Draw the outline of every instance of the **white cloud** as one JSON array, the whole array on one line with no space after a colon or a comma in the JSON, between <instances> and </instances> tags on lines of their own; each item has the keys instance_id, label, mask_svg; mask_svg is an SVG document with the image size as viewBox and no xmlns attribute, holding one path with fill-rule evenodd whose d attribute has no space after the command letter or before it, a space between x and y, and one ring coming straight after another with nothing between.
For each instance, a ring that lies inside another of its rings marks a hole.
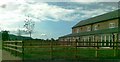
<instances>
[{"instance_id":1,"label":"white cloud","mask_svg":"<svg viewBox=\"0 0 120 62\"><path fill-rule=\"evenodd\" d=\"M117 8L110 10L106 8L107 9L99 9L87 10L81 10L81 13L85 14L80 17L84 18L89 18L93 17L104 14L105 13L112 11L116 9L117 9Z\"/></svg>"},{"instance_id":2,"label":"white cloud","mask_svg":"<svg viewBox=\"0 0 120 62\"><path fill-rule=\"evenodd\" d=\"M73 2L81 2L85 3L86 1L86 3L91 2L119 2L119 0L70 0Z\"/></svg>"},{"instance_id":3,"label":"white cloud","mask_svg":"<svg viewBox=\"0 0 120 62\"><path fill-rule=\"evenodd\" d=\"M102 13L105 11L101 9L96 10L96 9L92 11L87 10L83 10L84 7L81 7L80 9L80 7L76 9L66 9L59 6L51 5L48 4L44 2L40 3L41 2L37 2L37 0L0 0L1 1L3 2L0 2L0 26L1 24L0 28L4 30L15 31L19 30L17 29L25 30L24 28L20 28L17 26L14 25L17 24L20 22L25 22L23 21L27 18L26 15L29 15L32 20L37 22L40 21L40 22L43 21L56 21L54 22L61 21L73 21L77 18L79 17L80 18L78 14L72 15L77 11L75 10L79 10L79 12L85 14L81 16L84 18L89 17L96 15L100 14L98 13ZM46 36L46 34L39 34L42 36ZM91 1L93 0L89 0ZM114 10L114 7L113 8Z\"/></svg>"},{"instance_id":4,"label":"white cloud","mask_svg":"<svg viewBox=\"0 0 120 62\"><path fill-rule=\"evenodd\" d=\"M21 14L20 9L18 9L20 3L18 2L17 4L16 0L6 0L8 1L4 0L3 1L1 0L0 1L2 1L1 4L2 5L0 6L5 5L5 7L0 7L0 24L4 25L2 26L11 25L17 22L22 21L22 20L24 16ZM21 2L22 3L21 1L22 1L24 0L19 1ZM18 5L18 3L19 3L19 4Z\"/></svg>"},{"instance_id":5,"label":"white cloud","mask_svg":"<svg viewBox=\"0 0 120 62\"><path fill-rule=\"evenodd\" d=\"M47 36L47 35L42 33L41 36Z\"/></svg>"},{"instance_id":6,"label":"white cloud","mask_svg":"<svg viewBox=\"0 0 120 62\"><path fill-rule=\"evenodd\" d=\"M118 2L120 0L30 0L28 1L35 2L33 1L40 2Z\"/></svg>"},{"instance_id":7,"label":"white cloud","mask_svg":"<svg viewBox=\"0 0 120 62\"><path fill-rule=\"evenodd\" d=\"M85 3L90 2L96 2L98 0L73 0L76 2L84 2L82 3L87 2Z\"/></svg>"},{"instance_id":8,"label":"white cloud","mask_svg":"<svg viewBox=\"0 0 120 62\"><path fill-rule=\"evenodd\" d=\"M14 33L16 33L18 29L22 30L26 30L24 28L20 28L14 24L18 24L20 22L24 22L25 20L25 18L28 18L24 15L30 15L30 18L34 20L32 21L41 21L39 22L48 20L51 21L62 21L60 20L65 21L70 21L74 19L74 16L73 18L70 16L66 16L74 12L74 10L65 9L57 6L51 5L46 4L48 3L32 3L31 5L31 3L24 0L20 1L21 0L6 0L8 1L4 0L0 0L0 1L4 1L2 2L0 2L0 23L1 27L0 25L1 30L8 30ZM46 36L46 34L41 34L42 36Z\"/></svg>"},{"instance_id":9,"label":"white cloud","mask_svg":"<svg viewBox=\"0 0 120 62\"><path fill-rule=\"evenodd\" d=\"M17 4L13 2L8 2L5 4L3 5L6 5L5 8L2 8L1 6L0 11L0 16L2 16L0 19L1 20L3 20L8 21L6 20L21 21L26 19L23 19L27 17L24 15L30 15L30 17L35 21L39 21L37 20L42 21L49 20L53 21L57 20L55 21L59 21L61 19L67 21L70 19L68 17L68 20L67 20L66 15L67 15L74 12L74 10L70 10L62 8L57 6L49 5L46 3L40 3L30 4L27 2ZM54 18L55 20L53 20Z\"/></svg>"},{"instance_id":10,"label":"white cloud","mask_svg":"<svg viewBox=\"0 0 120 62\"><path fill-rule=\"evenodd\" d=\"M70 15L73 14L75 11L75 9L65 9L61 7L53 5L48 5L48 4L44 2L42 3L32 0L27 1L23 0L1 0L0 1L3 1L1 2L1 6L3 5L4 7L1 7L0 10L0 24L6 25L10 25L11 23L11 25L21 21L22 22L24 21L26 17L25 15L30 15L30 18L35 21L47 21L45 20L54 21L72 21L78 17L78 15ZM82 12L86 15L81 16L84 17L86 17L96 15L98 15L98 12L96 11L104 12L103 10L98 10L100 9L93 11L88 11L86 10L84 11L85 10L79 9L83 11L80 11ZM83 2L87 2L86 0L82 0ZM89 1L93 2L91 1L97 1L95 0L89 0ZM76 0L74 1L78 1L80 0Z\"/></svg>"},{"instance_id":11,"label":"white cloud","mask_svg":"<svg viewBox=\"0 0 120 62\"><path fill-rule=\"evenodd\" d=\"M28 11L23 13L29 14L33 17L39 19L39 21L51 20L52 21L60 21L61 19L65 21L69 21L65 18L67 18L66 15L67 15L74 12L74 10L70 10L62 8L57 6L49 5L46 3L40 3L38 4L30 5L28 9L26 10ZM69 17L68 19L70 20Z\"/></svg>"}]
</instances>

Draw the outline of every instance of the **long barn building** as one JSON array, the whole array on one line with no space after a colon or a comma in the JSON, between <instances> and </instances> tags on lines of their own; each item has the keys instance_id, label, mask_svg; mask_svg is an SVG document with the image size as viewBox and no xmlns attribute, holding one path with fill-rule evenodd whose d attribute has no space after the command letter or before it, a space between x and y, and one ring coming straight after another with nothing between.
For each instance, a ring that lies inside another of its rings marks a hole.
<instances>
[{"instance_id":1,"label":"long barn building","mask_svg":"<svg viewBox=\"0 0 120 62\"><path fill-rule=\"evenodd\" d=\"M67 42L69 45L72 41L73 42L77 41L78 44L76 45L83 46L99 46L103 47L106 46L110 47L116 45L116 42L119 42L119 38L120 40L118 33L119 35L120 29L120 19L119 12L120 10L117 10L107 13L91 18L84 20L81 21L74 26L72 28L72 33L61 37L59 37L59 41Z\"/></svg>"}]
</instances>

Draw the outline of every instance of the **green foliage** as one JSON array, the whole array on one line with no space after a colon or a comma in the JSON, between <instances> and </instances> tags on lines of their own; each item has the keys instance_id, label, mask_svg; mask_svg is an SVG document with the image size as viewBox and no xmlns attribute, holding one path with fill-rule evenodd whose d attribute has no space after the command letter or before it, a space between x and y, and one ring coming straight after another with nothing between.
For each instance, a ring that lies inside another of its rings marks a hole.
<instances>
[{"instance_id":1,"label":"green foliage","mask_svg":"<svg viewBox=\"0 0 120 62\"><path fill-rule=\"evenodd\" d=\"M2 49L2 41L0 41L0 49Z\"/></svg>"},{"instance_id":2,"label":"green foliage","mask_svg":"<svg viewBox=\"0 0 120 62\"><path fill-rule=\"evenodd\" d=\"M9 40L9 36L8 31L3 31L2 34L2 40L5 41Z\"/></svg>"}]
</instances>

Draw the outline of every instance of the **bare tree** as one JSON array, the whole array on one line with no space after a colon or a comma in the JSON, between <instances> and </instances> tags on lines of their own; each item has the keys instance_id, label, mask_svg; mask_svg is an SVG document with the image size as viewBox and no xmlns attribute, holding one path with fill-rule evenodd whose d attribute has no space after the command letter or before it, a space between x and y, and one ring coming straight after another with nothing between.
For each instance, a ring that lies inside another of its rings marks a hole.
<instances>
[{"instance_id":1,"label":"bare tree","mask_svg":"<svg viewBox=\"0 0 120 62\"><path fill-rule=\"evenodd\" d=\"M30 34L30 38L33 31L35 23L34 20L33 22L31 18L30 20L28 15L28 19L25 20L25 22L24 26L27 30L25 31Z\"/></svg>"},{"instance_id":2,"label":"bare tree","mask_svg":"<svg viewBox=\"0 0 120 62\"><path fill-rule=\"evenodd\" d=\"M17 32L18 36L22 36L20 35L22 34L20 29L18 29L18 34Z\"/></svg>"}]
</instances>

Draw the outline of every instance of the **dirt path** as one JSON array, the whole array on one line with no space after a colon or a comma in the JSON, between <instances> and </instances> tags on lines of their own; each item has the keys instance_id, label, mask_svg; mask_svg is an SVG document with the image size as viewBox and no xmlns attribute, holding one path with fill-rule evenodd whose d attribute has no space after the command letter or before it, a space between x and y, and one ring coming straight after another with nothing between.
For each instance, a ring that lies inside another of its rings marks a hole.
<instances>
[{"instance_id":1,"label":"dirt path","mask_svg":"<svg viewBox=\"0 0 120 62\"><path fill-rule=\"evenodd\" d=\"M21 60L21 58L13 56L14 55L10 55L12 54L7 51L3 50L2 53L2 60Z\"/></svg>"}]
</instances>

